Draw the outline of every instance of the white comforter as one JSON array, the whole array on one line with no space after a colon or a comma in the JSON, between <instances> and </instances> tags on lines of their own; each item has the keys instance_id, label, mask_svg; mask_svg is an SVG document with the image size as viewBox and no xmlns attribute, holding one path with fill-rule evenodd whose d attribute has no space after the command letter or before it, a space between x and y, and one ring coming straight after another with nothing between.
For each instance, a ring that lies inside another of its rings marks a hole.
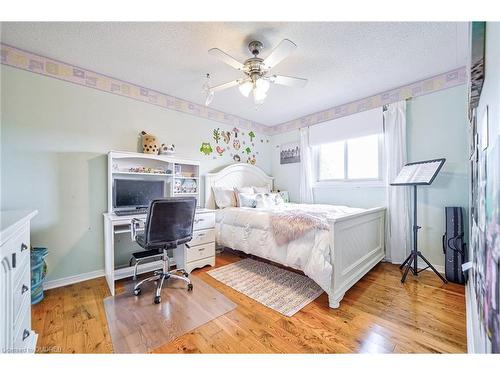
<instances>
[{"instance_id":1,"label":"white comforter","mask_svg":"<svg viewBox=\"0 0 500 375\"><path fill-rule=\"evenodd\" d=\"M281 264L302 271L319 285L325 292L330 290L332 272L333 268L331 261L330 230L314 229L308 232L303 236L287 244L280 246L276 244L270 222L270 217L273 210L294 210L299 209L310 213L314 213L323 218L332 219L362 211L362 209L343 206L292 204L287 204L269 208L241 208L231 207L216 211L216 240L217 244L258 256Z\"/></svg>"}]
</instances>

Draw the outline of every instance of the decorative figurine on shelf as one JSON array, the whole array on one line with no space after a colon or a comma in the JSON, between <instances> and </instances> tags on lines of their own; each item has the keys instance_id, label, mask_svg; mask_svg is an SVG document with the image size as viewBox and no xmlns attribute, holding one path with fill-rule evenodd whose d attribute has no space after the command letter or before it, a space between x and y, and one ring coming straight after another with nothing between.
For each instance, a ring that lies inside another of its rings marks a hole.
<instances>
[{"instance_id":1,"label":"decorative figurine on shelf","mask_svg":"<svg viewBox=\"0 0 500 375\"><path fill-rule=\"evenodd\" d=\"M160 147L160 154L169 155L171 155L175 153L175 145L173 144L167 144L163 143Z\"/></svg>"},{"instance_id":2,"label":"decorative figurine on shelf","mask_svg":"<svg viewBox=\"0 0 500 375\"><path fill-rule=\"evenodd\" d=\"M181 191L181 182L180 180L176 180L174 186L174 192L176 193L180 193Z\"/></svg>"},{"instance_id":3,"label":"decorative figurine on shelf","mask_svg":"<svg viewBox=\"0 0 500 375\"><path fill-rule=\"evenodd\" d=\"M156 136L149 134L144 131L143 131L139 134L141 135L142 143L142 152L146 154L158 154L159 150L159 143L156 137Z\"/></svg>"}]
</instances>

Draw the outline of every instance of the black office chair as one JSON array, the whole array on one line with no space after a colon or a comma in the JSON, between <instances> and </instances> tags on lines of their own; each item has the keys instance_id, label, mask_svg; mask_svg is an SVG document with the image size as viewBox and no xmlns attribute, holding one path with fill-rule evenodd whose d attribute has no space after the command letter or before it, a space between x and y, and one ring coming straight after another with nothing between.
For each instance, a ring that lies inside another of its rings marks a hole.
<instances>
[{"instance_id":1,"label":"black office chair","mask_svg":"<svg viewBox=\"0 0 500 375\"><path fill-rule=\"evenodd\" d=\"M170 272L170 265L167 250L171 249L175 249L180 245L185 244L192 240L193 225L196 207L196 200L193 196L184 198L171 198L159 199L151 201L148 210L143 233L137 234L138 227L141 221L140 219L132 219L132 235L135 240L145 251L133 253L131 261L135 259L134 278L137 279L137 267L142 260L149 259L162 256L163 266L161 270L155 271L153 276L147 278L135 284L134 289L134 293L137 297L141 292L141 285L146 282L153 281L157 281L157 286L154 303L158 304L161 300L161 291L164 280L171 278L184 280L188 285L188 291L192 290L193 286L186 271L180 268Z\"/></svg>"}]
</instances>

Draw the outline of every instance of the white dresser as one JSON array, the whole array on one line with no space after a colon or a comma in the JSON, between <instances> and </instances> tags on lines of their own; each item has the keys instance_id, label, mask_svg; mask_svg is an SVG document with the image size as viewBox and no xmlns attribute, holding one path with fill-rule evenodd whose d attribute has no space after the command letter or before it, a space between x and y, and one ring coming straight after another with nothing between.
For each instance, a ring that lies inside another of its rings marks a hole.
<instances>
[{"instance_id":1,"label":"white dresser","mask_svg":"<svg viewBox=\"0 0 500 375\"><path fill-rule=\"evenodd\" d=\"M35 351L37 336L31 328L31 279L30 256L30 220L36 215L38 211L2 211L0 225L0 347L1 353L29 353Z\"/></svg>"},{"instance_id":2,"label":"white dresser","mask_svg":"<svg viewBox=\"0 0 500 375\"><path fill-rule=\"evenodd\" d=\"M183 268L189 273L194 269L208 265L215 266L215 211L207 209L199 209L196 211L193 228L193 239L188 243L189 247L183 245L183 251L181 249L174 251L174 259L178 268Z\"/></svg>"}]
</instances>

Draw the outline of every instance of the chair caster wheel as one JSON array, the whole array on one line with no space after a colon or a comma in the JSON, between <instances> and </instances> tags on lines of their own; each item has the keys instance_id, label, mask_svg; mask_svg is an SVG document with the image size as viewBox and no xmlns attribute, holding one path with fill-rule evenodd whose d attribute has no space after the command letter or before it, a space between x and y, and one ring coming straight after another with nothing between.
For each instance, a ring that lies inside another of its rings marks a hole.
<instances>
[{"instance_id":1,"label":"chair caster wheel","mask_svg":"<svg viewBox=\"0 0 500 375\"><path fill-rule=\"evenodd\" d=\"M191 284L188 284L187 289L188 291L192 291L193 289L193 284L189 283Z\"/></svg>"},{"instance_id":2,"label":"chair caster wheel","mask_svg":"<svg viewBox=\"0 0 500 375\"><path fill-rule=\"evenodd\" d=\"M155 304L159 304L161 301L161 297L157 296L155 296L154 301Z\"/></svg>"},{"instance_id":3,"label":"chair caster wheel","mask_svg":"<svg viewBox=\"0 0 500 375\"><path fill-rule=\"evenodd\" d=\"M141 294L141 289L139 288L136 289L135 288L133 292L135 296L137 296Z\"/></svg>"}]
</instances>

